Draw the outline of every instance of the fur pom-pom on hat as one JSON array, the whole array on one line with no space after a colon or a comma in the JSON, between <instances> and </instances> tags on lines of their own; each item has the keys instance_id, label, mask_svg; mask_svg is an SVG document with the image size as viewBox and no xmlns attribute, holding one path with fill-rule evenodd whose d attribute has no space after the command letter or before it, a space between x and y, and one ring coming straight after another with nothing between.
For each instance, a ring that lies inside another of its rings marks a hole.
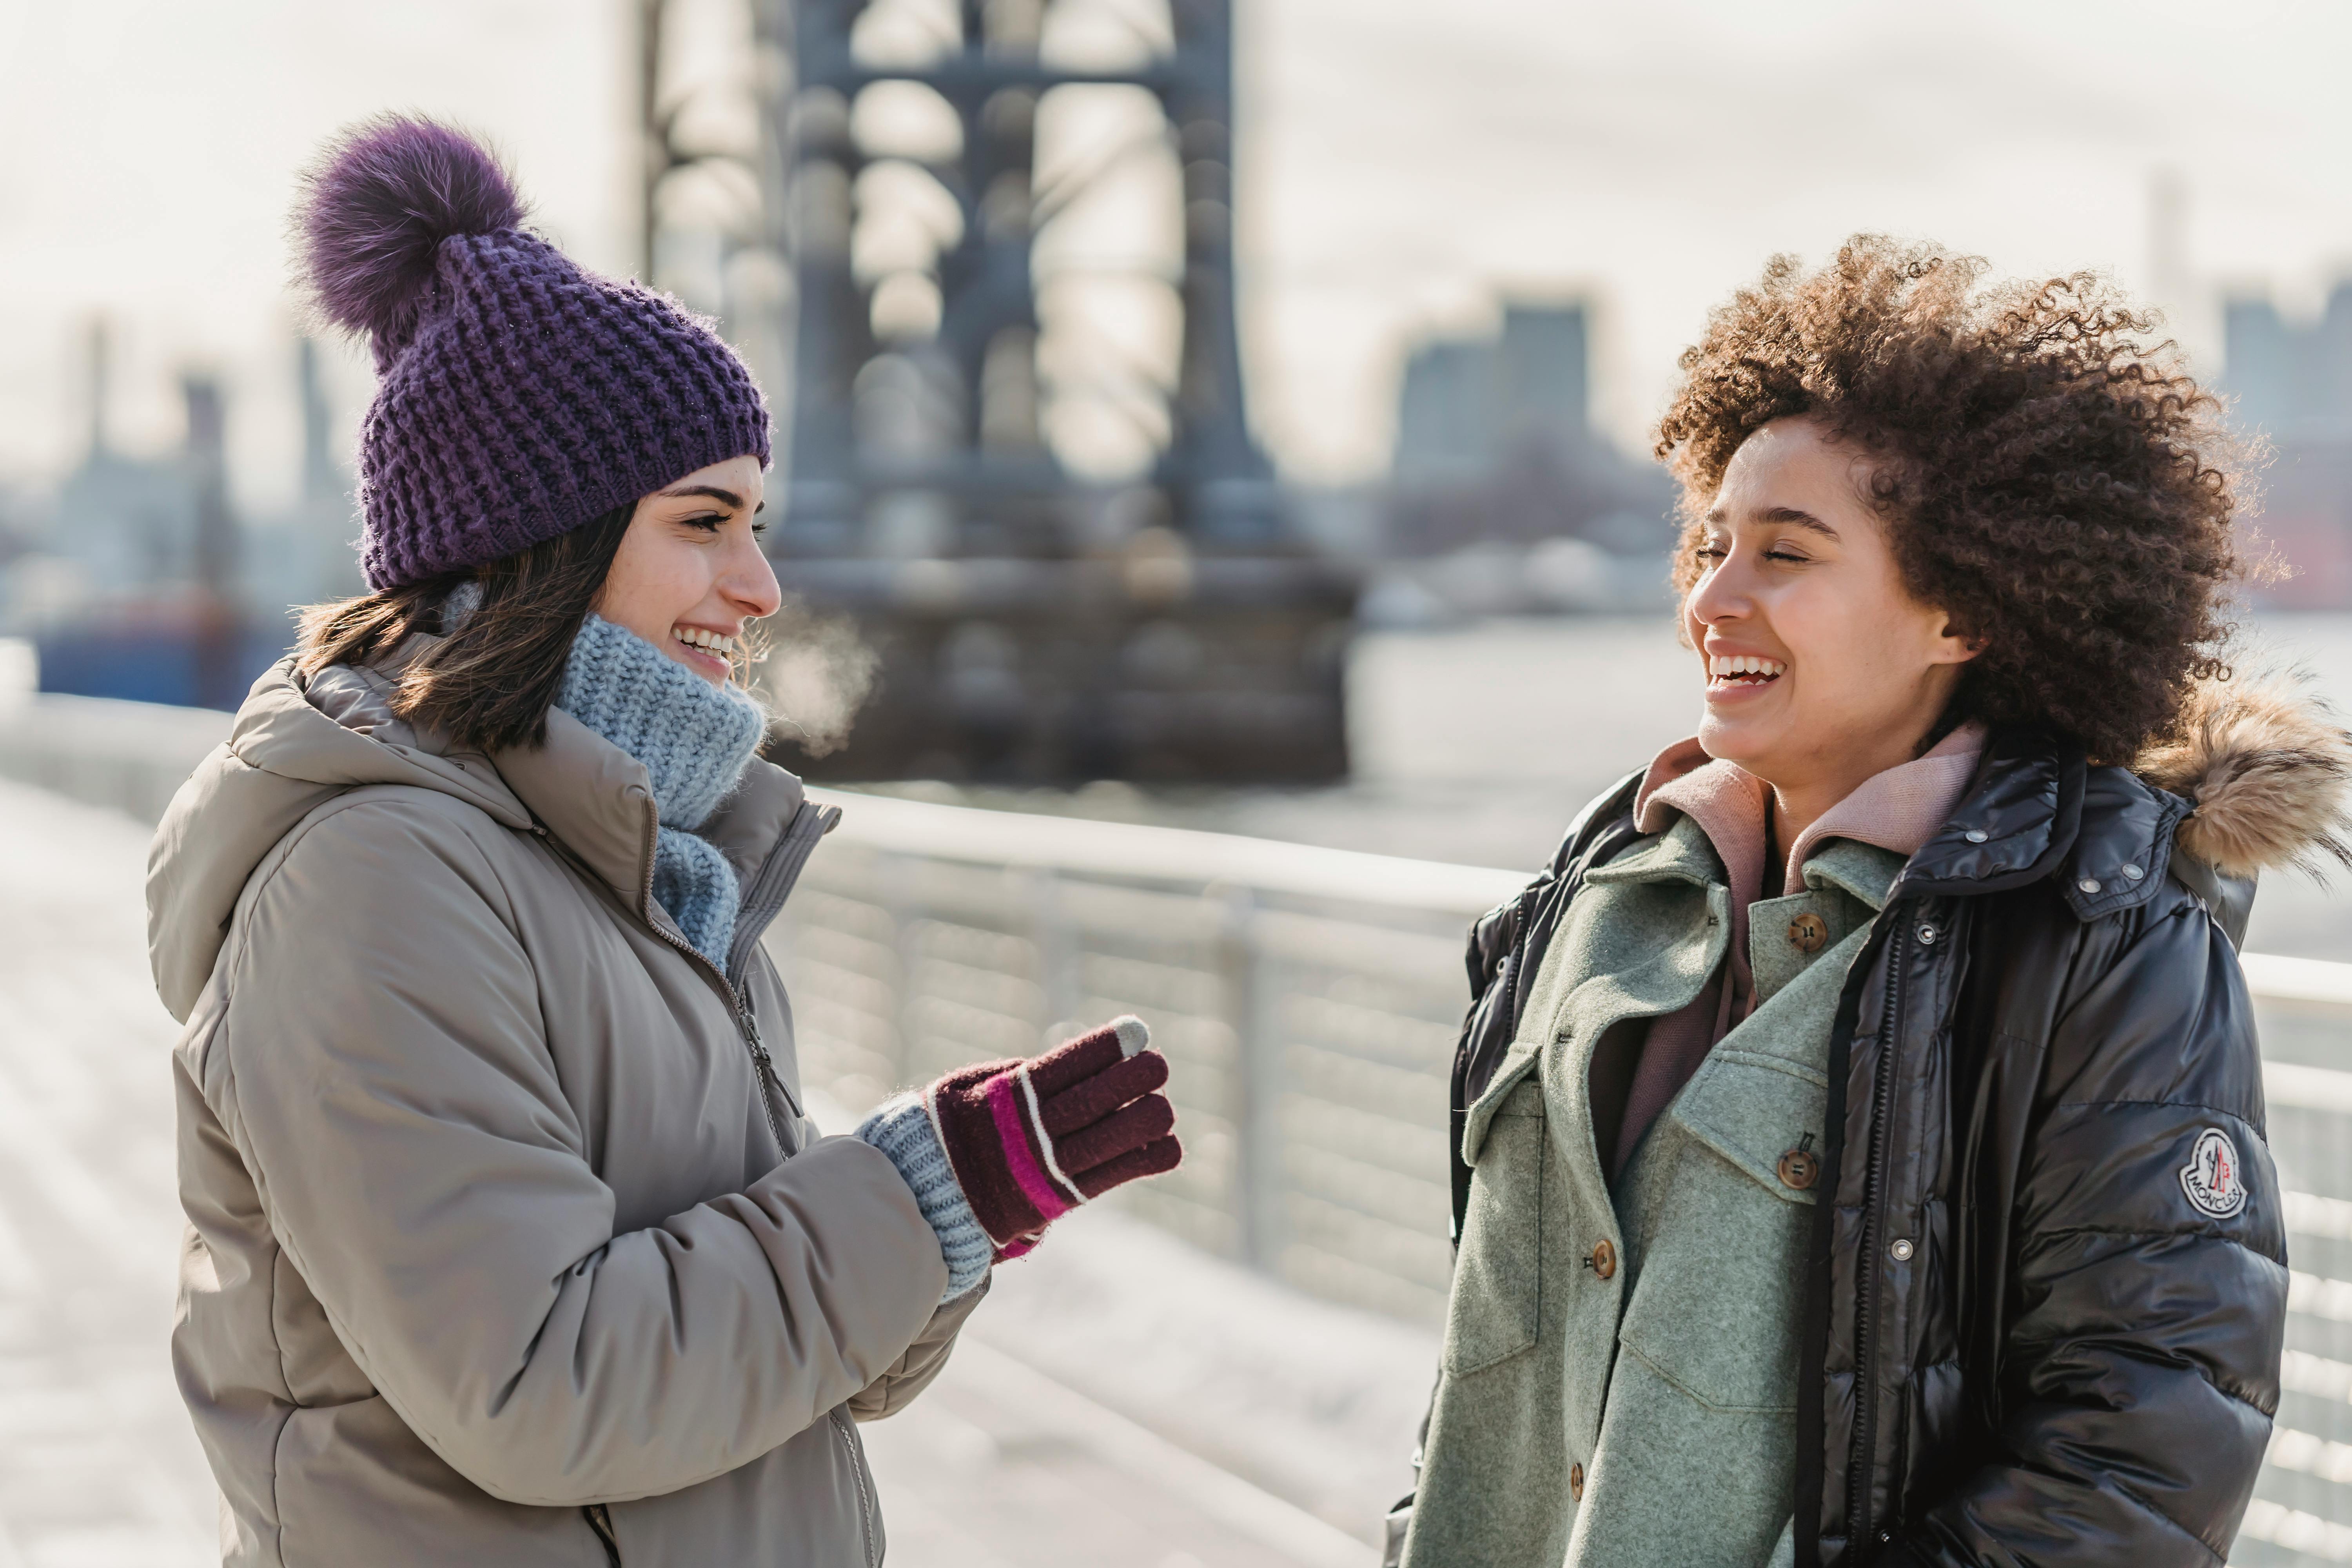
<instances>
[{"instance_id":1,"label":"fur pom-pom on hat","mask_svg":"<svg viewBox=\"0 0 2352 1568\"><path fill-rule=\"evenodd\" d=\"M510 176L486 145L461 132L427 119L383 114L339 135L303 177L303 199L296 214L296 237L305 289L322 316L338 327L371 337L383 364L406 346L435 277L439 246L452 236L491 233L520 225L525 209Z\"/></svg>"}]
</instances>

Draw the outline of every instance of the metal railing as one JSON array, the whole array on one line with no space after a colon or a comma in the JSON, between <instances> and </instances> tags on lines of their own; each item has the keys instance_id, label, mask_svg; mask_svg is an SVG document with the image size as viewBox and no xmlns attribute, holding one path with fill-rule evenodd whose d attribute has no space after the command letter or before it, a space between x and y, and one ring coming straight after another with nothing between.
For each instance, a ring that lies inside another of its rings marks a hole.
<instances>
[{"instance_id":1,"label":"metal railing","mask_svg":"<svg viewBox=\"0 0 2352 1568\"><path fill-rule=\"evenodd\" d=\"M2352 1045L2352 967L2248 953L2244 966L2256 997L2264 1049L2269 1138L2284 1189L2291 1268L2286 1347L2273 1442L2232 1559L2243 1565L2352 1562L2352 1072L2336 1068Z\"/></svg>"},{"instance_id":2,"label":"metal railing","mask_svg":"<svg viewBox=\"0 0 2352 1568\"><path fill-rule=\"evenodd\" d=\"M1521 875L1204 833L960 808L859 795L808 871L770 940L792 991L802 1069L812 1084L851 1110L979 1056L1027 1054L1065 1027L1132 1011L1146 1016L1169 1059L1189 1156L1179 1173L1121 1195L1132 1209L1197 1244L1323 1295L1427 1323L1441 1315L1449 1277L1444 1128L1446 1063L1462 1007L1461 932L1465 920L1517 890Z\"/></svg>"}]
</instances>

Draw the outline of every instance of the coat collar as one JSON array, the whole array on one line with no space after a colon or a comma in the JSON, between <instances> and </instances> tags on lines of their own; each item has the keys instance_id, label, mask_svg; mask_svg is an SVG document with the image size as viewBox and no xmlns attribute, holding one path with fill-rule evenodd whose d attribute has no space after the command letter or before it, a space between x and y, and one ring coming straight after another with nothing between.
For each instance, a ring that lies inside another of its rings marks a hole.
<instances>
[{"instance_id":1,"label":"coat collar","mask_svg":"<svg viewBox=\"0 0 2352 1568\"><path fill-rule=\"evenodd\" d=\"M1602 886L1678 880L1702 887L1726 884L1727 873L1702 825L1693 816L1678 814L1658 833L1606 863L1591 868L1583 878L1588 883Z\"/></svg>"},{"instance_id":2,"label":"coat collar","mask_svg":"<svg viewBox=\"0 0 2352 1568\"><path fill-rule=\"evenodd\" d=\"M393 679L401 667L437 643L438 637L418 633L377 668L360 672L365 685L347 711L331 712L342 727L380 741L397 738L472 783L478 793L504 798L483 804L509 826L541 826L647 921L659 923L650 893L658 818L648 772L641 763L561 709L550 710L544 745L505 749L490 757L452 748L443 735L410 730L389 713ZM699 833L724 853L745 888L786 835L805 796L797 776L757 758Z\"/></svg>"},{"instance_id":3,"label":"coat collar","mask_svg":"<svg viewBox=\"0 0 2352 1568\"><path fill-rule=\"evenodd\" d=\"M659 816L646 765L561 709L550 710L545 744L501 751L490 762L535 820L647 918ZM721 850L745 888L783 837L805 798L800 779L781 768L755 758L699 834Z\"/></svg>"},{"instance_id":4,"label":"coat collar","mask_svg":"<svg viewBox=\"0 0 2352 1568\"><path fill-rule=\"evenodd\" d=\"M2189 804L2119 767L2088 767L2080 751L2025 731L1998 733L1985 749L1976 774L1945 824L1913 857L1890 896L1980 895L2000 892L2053 877L2076 917L2086 921L2145 904L2166 879L2177 829Z\"/></svg>"},{"instance_id":5,"label":"coat collar","mask_svg":"<svg viewBox=\"0 0 2352 1568\"><path fill-rule=\"evenodd\" d=\"M1979 756L1977 768L1945 823L1920 846L1885 896L1982 896L2054 878L2076 917L2086 921L2145 904L2164 882L2172 864L2175 836L2190 804L2121 767L2089 767L2079 750L2030 731L2010 731L1993 733ZM1662 834L1585 874L1588 882L1679 879L1702 883L1723 876L1706 837L1685 816Z\"/></svg>"}]
</instances>

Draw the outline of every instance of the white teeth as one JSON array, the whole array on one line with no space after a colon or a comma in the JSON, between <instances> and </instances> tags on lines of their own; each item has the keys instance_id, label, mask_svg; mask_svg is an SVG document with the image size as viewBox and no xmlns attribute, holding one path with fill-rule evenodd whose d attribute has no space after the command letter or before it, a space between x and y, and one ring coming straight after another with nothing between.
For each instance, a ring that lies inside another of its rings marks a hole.
<instances>
[{"instance_id":1,"label":"white teeth","mask_svg":"<svg viewBox=\"0 0 2352 1568\"><path fill-rule=\"evenodd\" d=\"M675 628L673 636L687 645L715 653L730 655L736 651L736 642L734 638L698 628Z\"/></svg>"},{"instance_id":2,"label":"white teeth","mask_svg":"<svg viewBox=\"0 0 2352 1568\"><path fill-rule=\"evenodd\" d=\"M1746 675L1759 675L1767 678L1775 678L1786 672L1787 666L1783 663L1759 656L1742 655L1738 656L1709 656L1709 674L1716 679L1729 679Z\"/></svg>"}]
</instances>

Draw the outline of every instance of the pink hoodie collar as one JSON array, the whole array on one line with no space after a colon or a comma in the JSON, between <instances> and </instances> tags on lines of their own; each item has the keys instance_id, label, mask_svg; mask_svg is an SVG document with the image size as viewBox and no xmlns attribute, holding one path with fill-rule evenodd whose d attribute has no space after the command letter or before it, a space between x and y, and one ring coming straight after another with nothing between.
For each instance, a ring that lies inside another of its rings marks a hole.
<instances>
[{"instance_id":1,"label":"pink hoodie collar","mask_svg":"<svg viewBox=\"0 0 2352 1568\"><path fill-rule=\"evenodd\" d=\"M1974 770L1988 731L1973 722L1959 727L1923 756L1874 774L1809 826L1791 847L1781 884L1786 890L1801 889L1802 866L1821 843L1838 837L1871 844L1908 858L1948 819ZM1653 761L1637 792L1634 806L1637 828L1646 835L1664 830L1677 812L1696 819L1725 864L1738 909L1757 900L1766 854L1766 784L1732 763L1709 758L1694 737L1669 746Z\"/></svg>"}]
</instances>

